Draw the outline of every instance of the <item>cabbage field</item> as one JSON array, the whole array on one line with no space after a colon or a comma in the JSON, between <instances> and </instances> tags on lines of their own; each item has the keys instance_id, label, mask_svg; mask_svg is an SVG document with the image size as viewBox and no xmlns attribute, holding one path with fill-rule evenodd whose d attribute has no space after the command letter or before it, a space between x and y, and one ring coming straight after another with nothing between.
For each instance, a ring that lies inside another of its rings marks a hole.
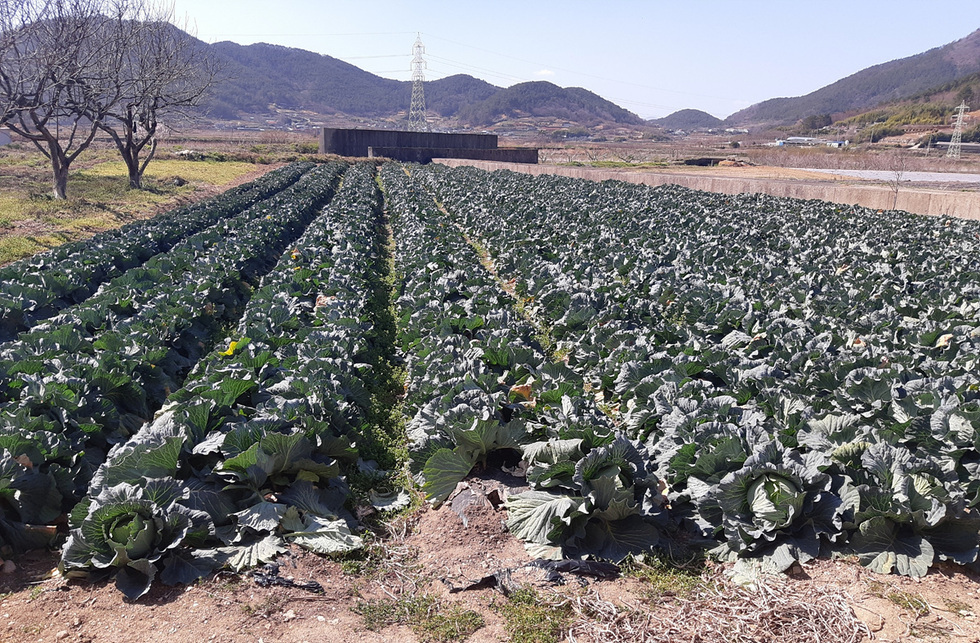
<instances>
[{"instance_id":1,"label":"cabbage field","mask_svg":"<svg viewBox=\"0 0 980 643\"><path fill-rule=\"evenodd\" d=\"M362 508L398 509L416 487L434 504L448 500L465 477L501 467L524 479L523 490L506 498L507 526L533 557L623 559L659 549L677 555L705 549L719 559L781 572L819 556L854 554L873 571L922 577L937 560L976 566L980 532L980 223L757 195L721 195L688 190L435 166L346 164L290 165L213 199L0 268L0 546L5 559L33 548L61 546L63 571L69 578L108 578L130 599L144 595L152 583L189 583L220 568L242 570L273 559L293 544L324 554L352 551L363 544Z\"/></svg>"}]
</instances>

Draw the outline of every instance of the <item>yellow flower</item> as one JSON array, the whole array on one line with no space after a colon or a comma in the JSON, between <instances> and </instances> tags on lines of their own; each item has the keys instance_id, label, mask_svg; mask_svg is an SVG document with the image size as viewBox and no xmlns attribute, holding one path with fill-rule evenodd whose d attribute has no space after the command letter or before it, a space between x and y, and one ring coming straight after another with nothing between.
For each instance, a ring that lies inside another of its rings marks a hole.
<instances>
[{"instance_id":1,"label":"yellow flower","mask_svg":"<svg viewBox=\"0 0 980 643\"><path fill-rule=\"evenodd\" d=\"M222 355L229 356L233 355L239 343L239 342L233 340L229 342L229 346L227 350L220 353Z\"/></svg>"}]
</instances>

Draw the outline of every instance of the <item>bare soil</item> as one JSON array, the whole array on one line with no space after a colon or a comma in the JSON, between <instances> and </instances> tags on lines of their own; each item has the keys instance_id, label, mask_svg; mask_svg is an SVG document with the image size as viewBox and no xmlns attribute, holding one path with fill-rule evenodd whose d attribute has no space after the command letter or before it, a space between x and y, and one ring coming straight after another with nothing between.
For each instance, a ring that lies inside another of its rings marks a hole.
<instances>
[{"instance_id":1,"label":"bare soil","mask_svg":"<svg viewBox=\"0 0 980 643\"><path fill-rule=\"evenodd\" d=\"M711 565L702 573L703 583L695 592L671 591L629 575L608 582L566 575L564 585L551 585L538 570L521 569L530 561L521 543L504 531L505 510L480 502L461 507L425 508L387 525L393 533L373 546L357 567L295 549L280 560L279 576L299 582L316 581L324 588L322 595L293 587L260 587L256 575L223 573L188 587L156 586L138 602L127 602L111 583L67 582L56 573L57 553L41 552L25 557L14 572L0 576L0 642L43 642L154 643L162 640L205 642L396 642L421 640L410 627L398 625L371 632L353 609L364 601L426 595L437 597L444 608L455 604L482 614L485 624L466 640L476 642L509 641L505 620L497 607L507 600L498 588L462 589L501 570L511 569L516 584L532 587L549 602L574 607L575 614L568 627L577 641L860 641L980 641L980 576L959 567L941 565L921 580L875 575L852 560L820 560L784 577L760 580L754 591L728 581L721 565Z\"/></svg>"}]
</instances>

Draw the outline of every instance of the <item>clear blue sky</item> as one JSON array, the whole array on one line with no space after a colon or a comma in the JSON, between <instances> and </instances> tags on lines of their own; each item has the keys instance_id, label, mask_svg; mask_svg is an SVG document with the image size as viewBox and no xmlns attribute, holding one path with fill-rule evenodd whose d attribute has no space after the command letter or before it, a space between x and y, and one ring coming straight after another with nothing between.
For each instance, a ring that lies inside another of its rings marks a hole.
<instances>
[{"instance_id":1,"label":"clear blue sky","mask_svg":"<svg viewBox=\"0 0 980 643\"><path fill-rule=\"evenodd\" d=\"M898 0L801 1L797 0L591 0L498 0L491 2L420 0L413 2L393 0L332 1L328 0L174 0L176 13L189 19L199 38L209 42L228 40L243 44L265 42L305 49L339 58L384 77L410 80L409 60L417 31L426 46L430 80L464 72L502 87L529 80L547 80L565 87L585 87L644 117L657 118L683 108L698 108L721 118L767 98L802 95L872 65L920 53L962 38L980 27L980 1L947 2Z\"/></svg>"}]
</instances>

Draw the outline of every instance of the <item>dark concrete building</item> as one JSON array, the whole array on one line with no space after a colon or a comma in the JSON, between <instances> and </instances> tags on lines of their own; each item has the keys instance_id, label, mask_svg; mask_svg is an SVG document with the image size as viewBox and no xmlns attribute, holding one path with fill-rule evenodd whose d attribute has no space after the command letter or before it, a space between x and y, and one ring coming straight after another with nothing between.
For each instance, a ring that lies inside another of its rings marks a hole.
<instances>
[{"instance_id":1,"label":"dark concrete building","mask_svg":"<svg viewBox=\"0 0 980 643\"><path fill-rule=\"evenodd\" d=\"M538 163L538 150L534 148L497 148L497 135L485 134L461 134L379 130L322 128L319 144L319 152L355 157L384 157L407 162L429 163L435 158L453 158L525 163Z\"/></svg>"}]
</instances>

